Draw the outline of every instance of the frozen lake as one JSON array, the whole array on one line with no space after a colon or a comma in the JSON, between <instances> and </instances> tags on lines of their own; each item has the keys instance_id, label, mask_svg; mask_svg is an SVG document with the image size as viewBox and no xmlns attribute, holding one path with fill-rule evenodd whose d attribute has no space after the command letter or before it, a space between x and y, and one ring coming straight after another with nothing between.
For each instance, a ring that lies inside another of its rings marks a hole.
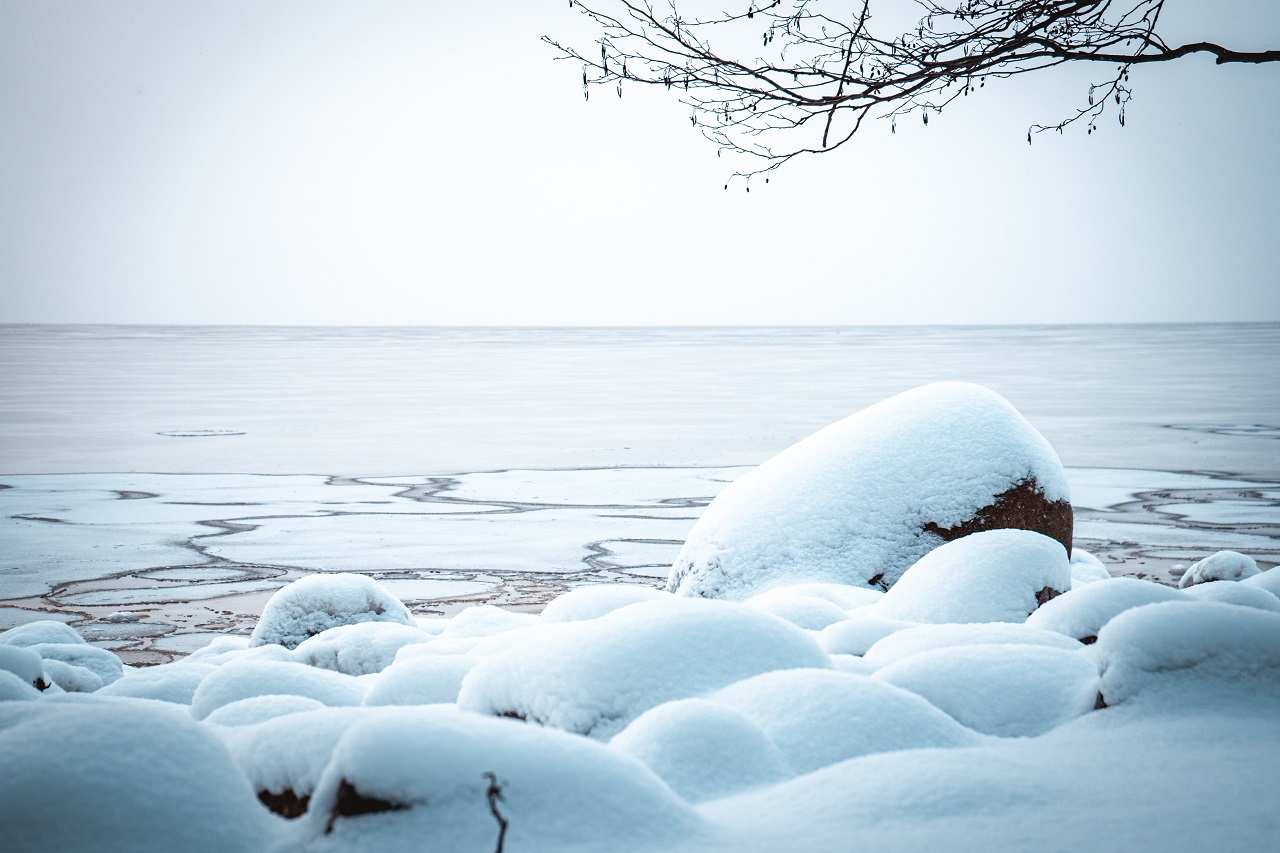
<instances>
[{"instance_id":1,"label":"frozen lake","mask_svg":"<svg viewBox=\"0 0 1280 853\"><path fill-rule=\"evenodd\" d=\"M532 608L574 584L608 579L658 584L705 502L734 477L823 426L901 390L944 378L979 382L1006 396L1047 436L1067 465L1077 514L1077 542L1107 560L1114 572L1158 576L1223 547L1245 551L1267 566L1280 560L1280 386L1280 325L986 328L700 329L326 329L0 326L0 629L52 612L134 661L156 660L197 646L213 632L246 631L271 591L313 570L371 572L420 612L446 613L477 600Z\"/></svg>"}]
</instances>

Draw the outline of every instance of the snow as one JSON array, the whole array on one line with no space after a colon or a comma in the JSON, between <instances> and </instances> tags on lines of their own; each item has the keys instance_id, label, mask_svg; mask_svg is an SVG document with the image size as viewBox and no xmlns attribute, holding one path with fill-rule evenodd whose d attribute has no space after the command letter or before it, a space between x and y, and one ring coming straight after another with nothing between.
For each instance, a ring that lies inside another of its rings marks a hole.
<instances>
[{"instance_id":1,"label":"snow","mask_svg":"<svg viewBox=\"0 0 1280 853\"><path fill-rule=\"evenodd\" d=\"M681 594L742 599L782 582L835 581L855 586L892 586L909 566L943 542L939 536L922 530L930 522L944 529L960 525L1012 487L1033 477L1049 501L1069 500L1068 485L1060 461L1046 440L1004 398L982 387L965 383L936 383L897 395L840 421L799 442L727 486L707 508L689 534L672 570L668 588Z\"/></svg>"},{"instance_id":2,"label":"snow","mask_svg":"<svg viewBox=\"0 0 1280 853\"><path fill-rule=\"evenodd\" d=\"M1249 586L1254 586L1266 590L1274 595L1280 596L1280 572L1276 567L1244 579L1240 583Z\"/></svg>"},{"instance_id":3,"label":"snow","mask_svg":"<svg viewBox=\"0 0 1280 853\"><path fill-rule=\"evenodd\" d=\"M353 708L325 708L313 702L308 706L299 703L295 708L258 720L247 720L221 732L221 737L254 790L281 794L289 791L301 797L312 794L326 767L337 743L347 729L360 720L369 718L370 712Z\"/></svg>"},{"instance_id":4,"label":"snow","mask_svg":"<svg viewBox=\"0 0 1280 853\"><path fill-rule=\"evenodd\" d=\"M203 719L216 709L241 699L277 694L308 697L329 706L359 705L363 697L363 687L354 677L293 662L253 659L243 659L224 664L202 681L192 697L191 714L197 719Z\"/></svg>"},{"instance_id":5,"label":"snow","mask_svg":"<svg viewBox=\"0 0 1280 853\"><path fill-rule=\"evenodd\" d=\"M1073 547L1070 559L1071 579L1073 588L1086 584L1110 579L1111 575L1104 565L1095 555L1079 547Z\"/></svg>"},{"instance_id":6,"label":"snow","mask_svg":"<svg viewBox=\"0 0 1280 853\"><path fill-rule=\"evenodd\" d=\"M308 638L334 627L372 621L390 622L413 626L413 617L404 605L376 582L366 576L353 574L333 574L304 577L277 592L267 603L250 639L250 645L278 644L292 649Z\"/></svg>"},{"instance_id":7,"label":"snow","mask_svg":"<svg viewBox=\"0 0 1280 853\"><path fill-rule=\"evenodd\" d=\"M125 672L123 677L100 690L99 695L122 696L165 701L190 706L195 692L202 680L214 671L214 666L197 662L184 661Z\"/></svg>"},{"instance_id":8,"label":"snow","mask_svg":"<svg viewBox=\"0 0 1280 853\"><path fill-rule=\"evenodd\" d=\"M873 608L875 614L883 618L935 623L962 622L1021 622L1040 605L1036 597L1045 589L1058 593L1071 589L1071 570L1066 550L1056 540L1032 531L1003 529L970 534L938 547L913 564Z\"/></svg>"},{"instance_id":9,"label":"snow","mask_svg":"<svg viewBox=\"0 0 1280 853\"><path fill-rule=\"evenodd\" d=\"M638 602L656 600L666 597L667 593L642 586L615 583L583 586L562 594L549 603L540 614L542 622L563 622L593 619L615 610Z\"/></svg>"},{"instance_id":10,"label":"snow","mask_svg":"<svg viewBox=\"0 0 1280 853\"><path fill-rule=\"evenodd\" d=\"M1280 613L1280 598L1265 589L1228 580L1214 580L1195 584L1187 587L1184 591L1187 597L1194 600L1213 601L1221 603L1255 607Z\"/></svg>"},{"instance_id":11,"label":"snow","mask_svg":"<svg viewBox=\"0 0 1280 853\"><path fill-rule=\"evenodd\" d=\"M39 699L42 693L30 682L23 677L6 668L0 668L0 702L27 700Z\"/></svg>"},{"instance_id":12,"label":"snow","mask_svg":"<svg viewBox=\"0 0 1280 853\"><path fill-rule=\"evenodd\" d=\"M830 666L827 656L805 632L774 616L728 602L680 599L640 602L589 621L554 624L479 662L465 678L457 701L460 708L486 714L516 715L533 722L599 738L612 737L645 710L667 701L700 695L752 675L782 668Z\"/></svg>"},{"instance_id":13,"label":"snow","mask_svg":"<svg viewBox=\"0 0 1280 853\"><path fill-rule=\"evenodd\" d=\"M93 693L103 688L105 682L99 674L87 668L71 664L55 658L50 658L43 661L44 670L48 680L62 690L69 693Z\"/></svg>"},{"instance_id":14,"label":"snow","mask_svg":"<svg viewBox=\"0 0 1280 853\"><path fill-rule=\"evenodd\" d=\"M538 617L533 614L516 612L489 605L482 605L467 608L455 616L440 635L449 639L485 637L505 632L514 628L529 626L538 622Z\"/></svg>"},{"instance_id":15,"label":"snow","mask_svg":"<svg viewBox=\"0 0 1280 853\"><path fill-rule=\"evenodd\" d=\"M846 620L829 625L818 634L817 640L824 650L833 655L863 655L880 640L893 633L912 626L913 623L897 620L884 619L858 612Z\"/></svg>"},{"instance_id":16,"label":"snow","mask_svg":"<svg viewBox=\"0 0 1280 853\"><path fill-rule=\"evenodd\" d=\"M72 644L85 642L77 631L64 623L52 620L39 620L20 625L0 634L0 644L19 646L31 646L43 644Z\"/></svg>"},{"instance_id":17,"label":"snow","mask_svg":"<svg viewBox=\"0 0 1280 853\"><path fill-rule=\"evenodd\" d=\"M110 684L121 677L124 671L121 659L109 651L89 645L82 641L77 643L39 643L28 647L45 659L46 670L51 662L59 662L91 672L105 684Z\"/></svg>"},{"instance_id":18,"label":"snow","mask_svg":"<svg viewBox=\"0 0 1280 853\"><path fill-rule=\"evenodd\" d=\"M392 705L419 705L456 702L464 678L478 660L464 655L423 655L419 656L398 656L395 662L370 683L364 698L364 704L369 706Z\"/></svg>"},{"instance_id":19,"label":"snow","mask_svg":"<svg viewBox=\"0 0 1280 853\"><path fill-rule=\"evenodd\" d=\"M918 694L962 724L984 734L1006 737L1035 737L1093 709L1097 694L1098 675L1095 663L1080 650L1071 651L1045 646L1002 644L985 644L941 648L913 655L877 670L873 677Z\"/></svg>"},{"instance_id":20,"label":"snow","mask_svg":"<svg viewBox=\"0 0 1280 853\"><path fill-rule=\"evenodd\" d=\"M16 676L23 682L37 689L42 689L45 685L43 659L39 653L33 649L19 646L0 644L0 671L6 671Z\"/></svg>"},{"instance_id":21,"label":"snow","mask_svg":"<svg viewBox=\"0 0 1280 853\"><path fill-rule=\"evenodd\" d=\"M980 737L962 727L920 696L865 676L828 670L796 669L771 672L740 681L707 697L738 711L760 727L779 749L792 773L803 774L846 759L877 752L935 746L962 746L980 742Z\"/></svg>"},{"instance_id":22,"label":"snow","mask_svg":"<svg viewBox=\"0 0 1280 853\"><path fill-rule=\"evenodd\" d=\"M293 659L305 664L356 676L379 672L391 665L400 649L406 646L427 641L432 637L416 627L392 622L363 622L330 628L305 640L294 650Z\"/></svg>"},{"instance_id":23,"label":"snow","mask_svg":"<svg viewBox=\"0 0 1280 853\"><path fill-rule=\"evenodd\" d=\"M1184 600L1186 596L1177 590L1157 584L1130 578L1113 578L1073 589L1045 603L1025 621L1027 626L1059 633L1078 640L1091 641L1111 619L1128 609L1157 602Z\"/></svg>"},{"instance_id":24,"label":"snow","mask_svg":"<svg viewBox=\"0 0 1280 853\"><path fill-rule=\"evenodd\" d=\"M315 699L300 695L280 694L265 694L236 700L215 709L205 717L205 722L214 725L229 727L251 726L283 716L290 716L303 712L325 708L324 704Z\"/></svg>"},{"instance_id":25,"label":"snow","mask_svg":"<svg viewBox=\"0 0 1280 853\"><path fill-rule=\"evenodd\" d=\"M11 717L0 732L0 801L5 804L1 821L8 853L44 853L51 850L128 850L137 852L250 853L267 849L274 837L273 821L257 803L248 783L216 736L174 707L137 700L117 700L111 703L22 703L37 712Z\"/></svg>"},{"instance_id":26,"label":"snow","mask_svg":"<svg viewBox=\"0 0 1280 853\"><path fill-rule=\"evenodd\" d=\"M846 611L835 603L826 598L800 593L788 588L776 588L767 592L756 595L746 601L746 605L774 615L807 630L819 631L834 623L842 621L846 618Z\"/></svg>"},{"instance_id":27,"label":"snow","mask_svg":"<svg viewBox=\"0 0 1280 853\"><path fill-rule=\"evenodd\" d=\"M1221 580L1234 581L1245 579L1258 574L1259 570L1256 562L1253 558L1235 551L1223 550L1191 565L1180 579L1179 586L1185 588L1198 584Z\"/></svg>"},{"instance_id":28,"label":"snow","mask_svg":"<svg viewBox=\"0 0 1280 853\"><path fill-rule=\"evenodd\" d=\"M646 711L610 741L610 747L643 763L689 803L697 803L784 780L794 775L782 753L766 733L743 713L719 703L698 698L670 701Z\"/></svg>"},{"instance_id":29,"label":"snow","mask_svg":"<svg viewBox=\"0 0 1280 853\"><path fill-rule=\"evenodd\" d=\"M865 659L877 668L887 666L915 655L955 646L994 645L1040 646L1066 651L1073 651L1081 648L1080 643L1061 634L1024 624L997 622L991 623L930 624L920 625L891 633L865 651Z\"/></svg>"}]
</instances>

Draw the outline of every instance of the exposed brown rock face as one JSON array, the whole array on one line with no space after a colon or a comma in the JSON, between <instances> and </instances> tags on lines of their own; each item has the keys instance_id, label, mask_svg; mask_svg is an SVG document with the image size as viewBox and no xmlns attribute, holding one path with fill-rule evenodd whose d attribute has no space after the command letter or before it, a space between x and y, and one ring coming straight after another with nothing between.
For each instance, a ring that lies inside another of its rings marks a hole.
<instances>
[{"instance_id":1,"label":"exposed brown rock face","mask_svg":"<svg viewBox=\"0 0 1280 853\"><path fill-rule=\"evenodd\" d=\"M947 542L978 532L996 529L1022 529L1037 532L1057 540L1071 553L1073 534L1073 513L1069 501L1049 501L1033 476L1018 483L996 497L991 504L978 510L970 520L949 528L942 528L932 522L924 525L923 530L936 534Z\"/></svg>"},{"instance_id":2,"label":"exposed brown rock face","mask_svg":"<svg viewBox=\"0 0 1280 853\"><path fill-rule=\"evenodd\" d=\"M306 795L300 796L290 788L278 793L263 789L258 792L258 799L270 810L286 818L291 819L299 817L306 813L309 804L310 796Z\"/></svg>"},{"instance_id":3,"label":"exposed brown rock face","mask_svg":"<svg viewBox=\"0 0 1280 853\"><path fill-rule=\"evenodd\" d=\"M325 834L331 833L338 817L348 817L381 812L406 809L409 805L396 803L361 794L348 780L344 779L340 783L335 803L325 830Z\"/></svg>"}]
</instances>

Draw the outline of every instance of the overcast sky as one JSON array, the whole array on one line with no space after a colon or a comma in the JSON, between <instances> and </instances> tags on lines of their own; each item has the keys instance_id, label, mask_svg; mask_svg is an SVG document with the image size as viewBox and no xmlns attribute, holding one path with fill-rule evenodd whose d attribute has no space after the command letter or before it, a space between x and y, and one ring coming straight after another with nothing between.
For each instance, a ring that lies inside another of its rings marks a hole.
<instances>
[{"instance_id":1,"label":"overcast sky","mask_svg":"<svg viewBox=\"0 0 1280 853\"><path fill-rule=\"evenodd\" d=\"M1110 116L1092 138L1081 130L1024 141L1028 124L1064 119L1083 99L1091 74L1038 75L987 88L924 126L876 127L840 152L789 166L766 187L723 191L726 165L689 125L688 110L665 92L626 89L621 100L601 89L583 103L579 67L552 61L542 33L571 38L584 32L566 1L312 0L0 0L0 322L372 324L726 324L995 323L1280 320L1280 66L1216 66L1204 56L1133 71L1135 95L1122 130ZM1217 38L1250 49L1280 48L1280 5L1269 0L1171 0L1168 18L1175 38Z\"/></svg>"}]
</instances>

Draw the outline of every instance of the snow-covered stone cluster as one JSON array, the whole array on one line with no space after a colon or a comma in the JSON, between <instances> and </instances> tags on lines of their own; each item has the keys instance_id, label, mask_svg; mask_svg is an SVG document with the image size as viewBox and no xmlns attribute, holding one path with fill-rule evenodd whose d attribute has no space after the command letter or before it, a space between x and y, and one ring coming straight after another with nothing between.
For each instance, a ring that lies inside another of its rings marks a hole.
<instances>
[{"instance_id":1,"label":"snow-covered stone cluster","mask_svg":"<svg viewBox=\"0 0 1280 853\"><path fill-rule=\"evenodd\" d=\"M1211 556L1185 590L1108 575L1095 558L1032 529L982 529L922 547L921 518L952 529L1022 478L1033 476L1051 501L1066 498L1047 455L1028 468L974 453L999 474L978 486L946 477L941 484L964 493L945 510L940 496L905 527L890 519L903 505L882 506L872 517L892 529L880 537L819 520L817 497L788 516L781 496L772 505L782 520L813 520L809 544L773 542L754 498L734 498L692 548L700 556L675 567L677 593L623 585L584 586L559 596L537 615L478 605L449 618L415 619L390 593L363 575L314 575L276 592L251 637L225 637L175 663L135 670L58 622L35 622L0 634L0 832L6 850L307 851L630 851L781 850L1266 849L1280 830L1270 799L1280 776L1280 569L1248 572L1230 555ZM717 560L717 585L733 577L731 601L683 594ZM1212 808L1171 808L1195 790L1218 793ZM794 561L825 559L847 545L856 558L807 570ZM1005 419L1002 408L966 387L954 392ZM830 492L832 519L855 508L845 493ZM879 571L894 578L887 591L865 581Z\"/></svg>"}]
</instances>

